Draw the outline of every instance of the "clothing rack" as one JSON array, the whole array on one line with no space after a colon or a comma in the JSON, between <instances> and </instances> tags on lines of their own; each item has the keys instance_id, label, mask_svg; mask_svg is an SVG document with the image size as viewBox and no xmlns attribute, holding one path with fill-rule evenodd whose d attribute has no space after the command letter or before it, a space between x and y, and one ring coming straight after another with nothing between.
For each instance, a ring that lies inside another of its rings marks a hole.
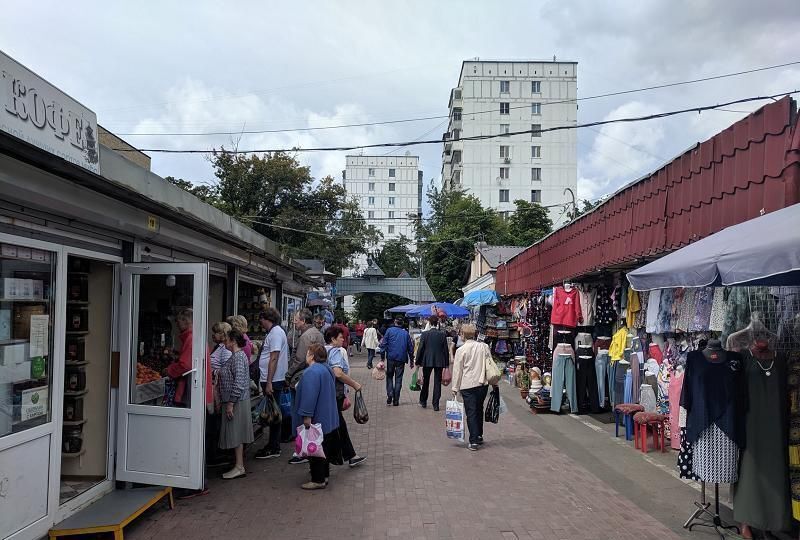
<instances>
[{"instance_id":1,"label":"clothing rack","mask_svg":"<svg viewBox=\"0 0 800 540\"><path fill-rule=\"evenodd\" d=\"M697 508L683 526L687 530L692 531L693 527L706 527L714 529L721 539L725 539L729 531L735 531L738 536L740 532L739 528L734 525L725 525L722 521L719 512L719 483L714 484L715 499L714 512L712 513L709 509L711 503L707 501L706 494L706 483L701 480L701 502L695 501L694 503ZM705 515L711 518L700 519Z\"/></svg>"}]
</instances>

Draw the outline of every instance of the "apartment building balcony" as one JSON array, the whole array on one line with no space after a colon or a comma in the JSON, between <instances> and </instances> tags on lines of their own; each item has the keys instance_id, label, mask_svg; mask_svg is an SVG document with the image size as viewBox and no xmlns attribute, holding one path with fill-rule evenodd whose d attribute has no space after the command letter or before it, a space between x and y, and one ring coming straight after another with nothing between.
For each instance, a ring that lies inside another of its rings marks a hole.
<instances>
[{"instance_id":1,"label":"apartment building balcony","mask_svg":"<svg viewBox=\"0 0 800 540\"><path fill-rule=\"evenodd\" d=\"M461 106L463 102L462 95L462 90L459 86L458 88L452 88L449 101L449 108L457 107Z\"/></svg>"}]
</instances>

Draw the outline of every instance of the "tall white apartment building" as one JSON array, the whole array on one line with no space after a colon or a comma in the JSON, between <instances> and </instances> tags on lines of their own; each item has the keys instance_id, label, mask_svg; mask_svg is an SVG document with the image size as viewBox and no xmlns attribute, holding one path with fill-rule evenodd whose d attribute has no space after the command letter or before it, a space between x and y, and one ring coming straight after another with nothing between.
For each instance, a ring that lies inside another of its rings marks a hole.
<instances>
[{"instance_id":1,"label":"tall white apartment building","mask_svg":"<svg viewBox=\"0 0 800 540\"><path fill-rule=\"evenodd\" d=\"M541 203L546 206L571 202L572 196L565 189L577 190L577 135L575 129L549 132L537 132L558 126L574 126L577 122L577 63L564 61L487 61L475 59L463 62L457 87L451 90L449 103L450 119L443 150L442 181L444 189L462 188L479 198L483 206L504 212L514 211L516 199ZM504 134L508 136L476 140L463 140L467 137ZM550 208L550 214L554 221L560 216L563 207ZM517 135L509 134L522 131L534 132Z\"/></svg>"},{"instance_id":2,"label":"tall white apartment building","mask_svg":"<svg viewBox=\"0 0 800 540\"><path fill-rule=\"evenodd\" d=\"M383 234L383 241L378 245L379 250L386 241L404 236L409 239L411 251L416 251L414 222L421 216L422 207L423 179L422 173L419 169L419 157L408 155L402 156L346 156L346 168L343 172L343 181L348 194L356 197L360 203L361 209L367 223L378 229ZM366 269L367 256L361 256L354 263L351 273L357 273Z\"/></svg>"}]
</instances>

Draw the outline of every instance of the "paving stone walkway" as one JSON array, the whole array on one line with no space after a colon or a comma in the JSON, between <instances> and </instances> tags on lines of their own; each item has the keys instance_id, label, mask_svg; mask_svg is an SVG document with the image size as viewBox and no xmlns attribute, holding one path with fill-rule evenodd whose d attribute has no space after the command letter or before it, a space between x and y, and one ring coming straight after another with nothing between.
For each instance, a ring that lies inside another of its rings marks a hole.
<instances>
[{"instance_id":1,"label":"paving stone walkway","mask_svg":"<svg viewBox=\"0 0 800 540\"><path fill-rule=\"evenodd\" d=\"M126 538L134 540L173 538L254 540L268 538L328 539L341 538L474 539L669 540L677 537L674 532L550 443L516 414L505 413L498 424L485 427L486 445L476 453L444 437L444 401L451 391L445 389L440 413L417 406L418 394L404 389L399 407L386 407L383 382L370 379L362 357L355 357L353 375L364 383L370 422L360 427L345 413L356 450L370 458L362 467L334 467L328 489L309 493L298 487L308 479L308 467L287 465L292 447L285 445L281 459L260 461L251 458L260 441L248 450L248 477L231 481L209 478L211 494L179 503L174 511L153 510L126 529ZM508 400L520 400L507 385L500 385Z\"/></svg>"}]
</instances>

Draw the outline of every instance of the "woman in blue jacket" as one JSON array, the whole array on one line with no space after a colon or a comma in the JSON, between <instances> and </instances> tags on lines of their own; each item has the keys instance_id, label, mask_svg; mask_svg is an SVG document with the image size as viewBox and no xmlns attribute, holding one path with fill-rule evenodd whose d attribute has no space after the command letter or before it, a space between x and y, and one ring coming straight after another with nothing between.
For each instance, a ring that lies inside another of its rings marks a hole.
<instances>
[{"instance_id":1,"label":"woman in blue jacket","mask_svg":"<svg viewBox=\"0 0 800 540\"><path fill-rule=\"evenodd\" d=\"M334 375L327 363L327 351L321 344L312 344L308 349L306 360L308 366L296 388L296 411L307 430L313 422L321 424L323 433L323 448L326 458L309 457L311 481L302 485L303 489L310 490L323 489L327 486L330 474L329 464L342 465L343 461L338 433L339 422Z\"/></svg>"}]
</instances>

